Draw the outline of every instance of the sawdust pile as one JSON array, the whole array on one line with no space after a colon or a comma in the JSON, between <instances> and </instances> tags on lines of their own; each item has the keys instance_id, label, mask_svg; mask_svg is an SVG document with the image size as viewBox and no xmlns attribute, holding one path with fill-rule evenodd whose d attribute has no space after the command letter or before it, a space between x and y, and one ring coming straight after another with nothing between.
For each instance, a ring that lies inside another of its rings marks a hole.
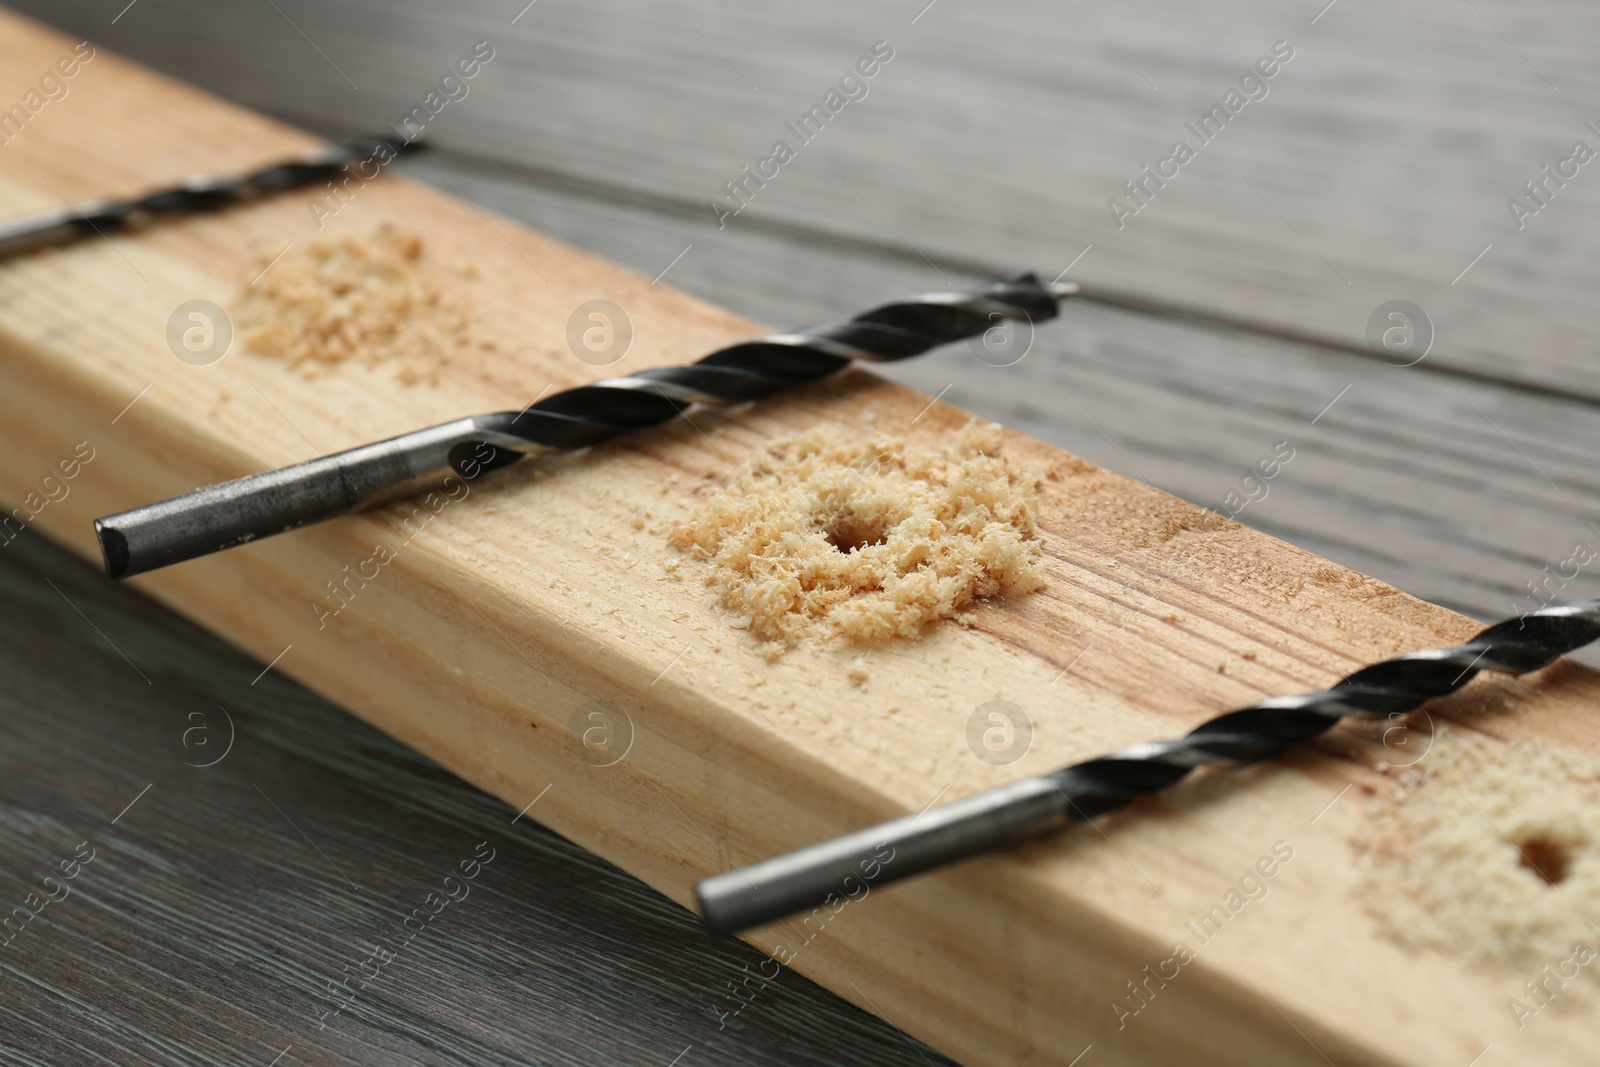
<instances>
[{"instance_id":1,"label":"sawdust pile","mask_svg":"<svg viewBox=\"0 0 1600 1067\"><path fill-rule=\"evenodd\" d=\"M1039 589L1044 583L1036 520L1039 478L1001 457L1001 427L969 422L943 454L885 436L862 438L832 424L768 444L744 467L736 481L671 531L671 544L710 563L707 580L739 624L760 639L790 644L811 633L862 643L920 636L931 623L961 615L978 598L1020 596Z\"/></svg>"},{"instance_id":2,"label":"sawdust pile","mask_svg":"<svg viewBox=\"0 0 1600 1067\"><path fill-rule=\"evenodd\" d=\"M292 247L274 264L275 253L262 253L255 267L260 276L243 290L238 306L242 340L255 352L283 360L312 377L350 360L393 367L401 382L434 381L452 354L470 344L468 311L449 297L438 267L427 262L422 238L385 223L370 235L319 240L303 247Z\"/></svg>"},{"instance_id":3,"label":"sawdust pile","mask_svg":"<svg viewBox=\"0 0 1600 1067\"><path fill-rule=\"evenodd\" d=\"M1579 940L1597 944L1585 921L1600 918L1600 760L1590 756L1523 743L1506 744L1442 727L1429 751L1403 785L1401 798L1370 821L1367 839L1360 843L1368 860L1362 887L1366 904L1386 934L1408 948L1435 948L1463 954L1483 964L1528 969L1567 958Z\"/></svg>"}]
</instances>

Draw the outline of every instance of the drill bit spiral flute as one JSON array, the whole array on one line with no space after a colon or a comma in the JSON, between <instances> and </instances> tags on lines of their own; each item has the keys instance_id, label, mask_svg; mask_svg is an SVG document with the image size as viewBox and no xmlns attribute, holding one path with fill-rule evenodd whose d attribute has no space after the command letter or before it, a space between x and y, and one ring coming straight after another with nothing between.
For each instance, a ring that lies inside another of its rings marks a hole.
<instances>
[{"instance_id":1,"label":"drill bit spiral flute","mask_svg":"<svg viewBox=\"0 0 1600 1067\"><path fill-rule=\"evenodd\" d=\"M381 138L371 138L343 144L331 144L300 158L275 163L245 175L196 176L180 184L127 199L86 201L0 223L0 260L118 230L134 228L162 219L238 205L340 176L345 167L365 162L379 167L398 156L422 150L422 142L393 144Z\"/></svg>"},{"instance_id":2,"label":"drill bit spiral flute","mask_svg":"<svg viewBox=\"0 0 1600 1067\"><path fill-rule=\"evenodd\" d=\"M1491 626L1461 646L1405 654L1355 671L1324 691L1270 699L1215 717L1178 739L1138 743L1045 775L1027 778L944 805L702 881L696 891L705 923L714 932L734 933L834 901L858 897L862 892L1118 809L1178 782L1198 767L1228 762L1241 766L1271 758L1323 735L1342 719L1396 717L1458 690L1483 671L1515 675L1546 668L1563 656L1600 638L1600 599L1550 607Z\"/></svg>"},{"instance_id":3,"label":"drill bit spiral flute","mask_svg":"<svg viewBox=\"0 0 1600 1067\"><path fill-rule=\"evenodd\" d=\"M892 361L919 355L938 345L983 334L1000 319L1034 323L1056 317L1060 299L1078 291L1075 283L1043 284L1031 273L974 291L927 294L880 307L842 323L814 327L733 344L690 364L651 369L562 391L522 409L468 417L274 471L251 475L165 501L101 518L95 523L108 575L123 578L357 510L431 487L453 473L470 478L538 452L585 448L623 433L672 421L694 404L734 404L758 400L835 374L855 360Z\"/></svg>"}]
</instances>

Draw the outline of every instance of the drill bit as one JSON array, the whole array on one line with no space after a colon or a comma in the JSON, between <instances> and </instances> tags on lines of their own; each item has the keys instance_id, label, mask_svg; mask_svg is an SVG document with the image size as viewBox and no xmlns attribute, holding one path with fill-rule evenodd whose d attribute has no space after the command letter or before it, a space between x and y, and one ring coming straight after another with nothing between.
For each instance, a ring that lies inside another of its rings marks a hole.
<instances>
[{"instance_id":1,"label":"drill bit","mask_svg":"<svg viewBox=\"0 0 1600 1067\"><path fill-rule=\"evenodd\" d=\"M0 223L0 260L115 230L133 228L159 218L216 209L284 192L336 176L348 164L374 157L382 147L397 156L422 149L421 142L394 144L381 138L368 138L341 145L329 145L300 158L274 164L246 175L194 177L176 186L124 200L101 200L82 202Z\"/></svg>"},{"instance_id":2,"label":"drill bit","mask_svg":"<svg viewBox=\"0 0 1600 1067\"><path fill-rule=\"evenodd\" d=\"M1169 787L1200 766L1225 762L1248 764L1268 759L1320 736L1345 717L1396 717L1457 690L1482 671L1514 675L1539 670L1600 637L1600 599L1563 606L1551 606L1488 627L1471 640L1454 648L1408 653L1356 671L1324 691L1271 699L1215 717L1179 739L1135 744L1045 775L1032 777L702 881L696 891L704 924L714 933L731 934L827 904L857 899L874 888L1125 807L1137 798Z\"/></svg>"},{"instance_id":3,"label":"drill bit","mask_svg":"<svg viewBox=\"0 0 1600 1067\"><path fill-rule=\"evenodd\" d=\"M1044 283L1030 273L973 291L930 293L878 307L850 320L736 343L691 364L650 369L569 389L517 410L468 417L274 471L250 475L164 501L97 519L95 526L109 577L120 579L354 511L443 483L452 473L469 479L538 452L584 448L622 433L670 422L695 404L735 404L753 401L833 375L856 360L898 361L946 343L983 334L1001 320L1035 323L1056 317L1060 300L1077 292L1076 283Z\"/></svg>"}]
</instances>

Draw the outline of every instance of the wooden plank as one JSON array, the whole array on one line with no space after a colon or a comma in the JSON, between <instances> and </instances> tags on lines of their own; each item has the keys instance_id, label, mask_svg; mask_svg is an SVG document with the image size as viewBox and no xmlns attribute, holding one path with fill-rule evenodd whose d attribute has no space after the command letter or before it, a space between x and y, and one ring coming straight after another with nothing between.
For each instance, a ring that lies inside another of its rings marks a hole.
<instances>
[{"instance_id":1,"label":"wooden plank","mask_svg":"<svg viewBox=\"0 0 1600 1067\"><path fill-rule=\"evenodd\" d=\"M336 624L319 633L307 605L322 582L388 532L383 513L354 518L151 577L143 587L263 658L292 674L518 807L548 784L538 818L681 900L702 874L1123 743L1171 733L1227 705L1323 684L1358 662L1468 634L1471 623L1239 526L1209 524L1197 509L1016 435L1007 444L1017 456L1057 472L1041 508L1050 583L1047 596L981 610L972 630L942 630L912 649L871 652L867 685L850 684L838 649L800 648L775 666L720 622L696 589L640 570L664 558L659 529L633 527L641 499L661 522L685 513L689 501L667 481L681 470L719 475L764 439L826 420L865 421L934 443L963 417L907 390L854 373L803 395L593 453L502 476L411 546ZM1385 942L1360 904L1354 850L1364 819L1357 804L1324 809L1346 784L1382 782L1368 767L1379 741L1354 737L1337 754L1309 755L1218 784L1200 780L1096 835L1078 834L924 879L838 915L795 959L797 968L970 1062L1020 1062L1093 1043L1106 1062L1133 1062L1181 1045L1193 1062L1357 1060L1408 1064L1475 1055L1481 1039L1510 1043L1548 1062L1583 1062L1581 1027L1558 1016L1522 1035L1500 1018L1505 978ZM478 266L470 295L503 345L466 374L415 387L348 365L316 383L245 353L198 372L167 353L159 330L181 299L228 295L251 275L250 246L300 236L310 225L303 203L282 201L10 266L0 274L6 366L0 494L14 496L86 432L106 445L70 497L40 514L37 527L86 552L92 514L309 454L593 376L561 352L567 311L598 292L632 309L638 340L621 369L691 356L751 325L504 223L505 242L474 209L400 181L372 184L336 220L354 232L394 219L420 231L442 262ZM37 128L0 198L8 213L45 201L40 175L67 182L60 145L128 147L98 179L143 184L180 173L176 133L139 137L139 123L204 132L214 164L240 164L305 142L261 123L230 137L235 111L104 57L105 91ZM1166 954L1185 918L1202 913L1272 842L1292 838L1300 859L1266 908L1200 959L1160 1012L1123 1033L1108 1008L1125 975ZM1496 733L1592 748L1598 730L1588 675L1558 667L1538 680L1489 687L1521 710L1495 719ZM1000 695L1037 712L1035 747L1006 769L973 760L963 742L968 711ZM636 740L626 760L602 771L585 763L565 730L575 708L598 697L631 716ZM16 26L2 44L23 68L52 58L65 42ZM1484 687L1435 711L1472 720ZM1416 993L1402 1008L1373 979L1378 973ZM767 949L797 938L783 926L755 937ZM1064 673L1087 642L1096 653ZM551 268L540 286L527 262Z\"/></svg>"},{"instance_id":2,"label":"wooden plank","mask_svg":"<svg viewBox=\"0 0 1600 1067\"><path fill-rule=\"evenodd\" d=\"M993 367L959 344L875 372L1220 512L1254 462L1280 441L1290 441L1296 457L1267 487L1269 495L1238 510L1238 520L1442 606L1488 621L1534 607L1526 586L1570 555L1576 542L1600 552L1600 492L1588 458L1600 451L1600 435L1591 404L1410 368L1199 322L1079 301L1058 321L1036 332L1030 354L1013 366ZM760 322L823 322L838 308L947 284L929 265L844 251L824 240L746 230L705 245L692 219L482 171L437 155L406 162L407 172L653 277L671 264L668 281ZM1560 591L1565 601L1600 595L1600 575L1584 570ZM975 284L976 276L949 272L956 285ZM1600 663L1589 650L1579 660Z\"/></svg>"},{"instance_id":3,"label":"wooden plank","mask_svg":"<svg viewBox=\"0 0 1600 1067\"><path fill-rule=\"evenodd\" d=\"M1523 545L1497 543L1489 553L1472 539L1472 525L1495 534L1491 520L1513 506L1529 510L1514 490L1527 478L1486 465L1483 444L1463 421L1446 421L1451 400L1462 403L1449 382L1435 376L1407 376L1346 357L1172 322L1150 323L1145 316L1081 305L1065 320L1039 336L1034 354L1004 373L976 364L960 346L885 371L919 382L931 395L956 381L945 397L960 405L1136 475L1117 447L1168 490L1219 507L1224 486L1255 458L1249 451L1292 427L1282 415L1350 384L1346 374L1371 374L1318 423L1318 439L1275 484L1270 498L1247 508L1241 518L1252 525L1262 515L1291 531L1291 540L1312 548L1325 538L1329 555L1347 563L1360 552L1372 559L1366 569L1389 578L1373 566L1400 565L1400 586L1429 599L1454 596L1491 615L1504 611L1515 585L1491 581L1492 568L1505 568L1510 581L1526 580L1544 561L1514 559ZM747 233L712 256L690 253L671 270L673 282L765 322L809 322L873 293L885 298L930 284L928 275L893 261L867 261L812 243ZM592 248L647 275L658 274L693 235L681 218L488 178L437 159L407 169L446 188L445 175L476 202ZM1577 463L1563 467L1556 440L1590 432L1579 406L1538 397L1498 403L1500 391L1462 381L1461 388L1564 486L1553 499L1582 511L1589 495L1572 481L1582 475ZM1443 454L1417 481L1367 488L1374 429L1403 432L1419 422L1414 436L1390 445L1393 454ZM1397 501L1408 501L1441 475L1476 472L1487 480L1441 502L1427 541L1400 541L1409 515ZM290 740L297 751L312 747L324 761L369 747L372 736L315 716ZM506 935L507 942L542 942L576 934L581 940L562 957L579 964L596 949L579 923L552 929L539 908L514 912L516 922L537 927ZM1547 536L1554 559L1566 552L1566 537L1582 535L1582 522L1554 507L1537 519L1530 545ZM1102 377L1085 378L1085 358L1097 358L1135 397L1133 403L1110 403L1082 392ZM1078 373L1060 382L1095 423L1118 439L1114 449L1061 396L1050 406L1049 377L1026 373L1042 366ZM537 854L540 867L593 866L556 838ZM105 588L84 581L74 565L45 568L76 599ZM363 831L343 836L340 848L354 848L404 831L373 829L379 818L363 810ZM200 826L170 858L206 855L223 835ZM319 862L296 837L267 852L270 862ZM182 673L196 664L188 643L161 658L154 670ZM84 607L122 646L134 622L108 623L94 605ZM583 990L611 974L599 968L564 979L574 989ZM226 665L201 663L203 672L230 670L245 679L259 671L230 659ZM630 1012L606 1013L608 1028L630 1036ZM75 746L90 743L100 726L92 722L74 729ZM1185 447L1193 426L1211 430L1200 452ZM113 754L127 745L119 736L99 758L131 767L131 761ZM1295 482L1308 460L1323 464L1314 480ZM31 792L18 792L34 809L59 806ZM1378 543L1409 556L1393 561L1372 552ZM1183 404L1145 417L1141 410L1162 401ZM659 911L639 903L642 924L658 922ZM836 1062L850 1047L842 1039L825 1054ZM247 812L215 814L221 823L246 821ZM717 1001L718 981L705 982L707 1004ZM1210 382L1220 365L1239 381ZM55 605L81 630L83 623L58 600ZM81 972L92 960L75 956L69 966ZM38 738L29 733L15 744L37 748ZM219 878L217 870L194 871L193 878ZM626 939L649 941L647 925ZM129 601L113 600L98 607L110 612ZM480 966L473 958L457 958L462 969ZM24 615L38 610L31 601L17 605ZM688 944L675 944L663 952L688 953ZM1586 575L1577 595L1593 595ZM1451 552L1438 559L1437 544L1451 545ZM873 1056L893 1057L897 1049L885 1048ZM1317 521L1330 511L1334 528ZM160 939L163 929L150 929L144 936ZM1436 417L1422 423L1421 411L1434 411ZM713 1049L724 1049L728 1038L719 1037ZM30 661L19 653L14 670ZM305 869L313 879L327 872ZM36 867L51 858L38 853Z\"/></svg>"},{"instance_id":4,"label":"wooden plank","mask_svg":"<svg viewBox=\"0 0 1600 1067\"><path fill-rule=\"evenodd\" d=\"M1519 228L1506 203L1584 140L1592 149L1599 12L1572 2L1519 11L1503 5L1341 3L1292 13L1267 0L1143 5L1138 14L1095 2L1072 8L1031 0L902 11L839 2L790 8L619 0L584 5L538 4L512 22L502 3L393 5L375 0L253 8L220 18L186 0L146 0L113 27L93 0L27 1L24 7L269 112L356 127L386 125L409 113L472 41L491 40L498 56L468 97L430 121L427 134L440 144L678 203L698 214L707 242L720 236L705 202L761 157L875 40L891 41L896 57L731 225L772 222L873 241L909 257L1006 265L1026 260L1057 271L1092 243L1076 274L1094 289L1365 349L1368 321L1381 304L1405 298L1427 309L1438 337L1429 359L1504 379L1600 396L1588 295L1595 288L1593 182L1584 167ZM1185 131L1281 39L1296 54L1210 145ZM1107 203L1182 138L1199 152L1123 229L1114 225Z\"/></svg>"},{"instance_id":5,"label":"wooden plank","mask_svg":"<svg viewBox=\"0 0 1600 1067\"><path fill-rule=\"evenodd\" d=\"M1488 478L1469 492L1434 501L1434 525L1426 542L1392 542L1408 518L1397 506L1435 477L1432 468L1392 493L1359 494L1375 464L1366 461L1374 428L1406 431L1418 410L1447 414L1453 385L1439 376L1404 376L1332 353L1143 316L1082 304L1063 323L1040 335L1028 362L998 375L986 366L969 376L971 356L958 346L885 371L935 394L953 382L947 400L1130 474L1161 472L1156 484L1202 504L1220 506L1221 490L1256 458L1249 450L1284 430L1283 409L1344 389L1343 369L1375 376L1349 399L1360 417L1326 415L1314 454L1324 467L1311 486L1294 479L1303 469L1288 470L1267 501L1252 504L1240 517L1251 525L1285 529L1293 542L1388 580L1412 593L1467 611L1495 615L1518 593L1513 584L1492 581L1493 568L1506 567L1512 583L1530 578L1546 560L1516 559L1520 544L1487 553L1471 539L1476 526L1493 533L1491 520L1527 503L1512 492L1522 478L1505 478L1473 449L1474 436L1461 421L1432 421L1415 437L1390 446L1396 456L1443 449L1451 472L1476 472ZM817 321L872 292L887 298L929 284L931 271L884 258L849 255L815 242L744 232L716 249L683 257L669 275L676 284L758 320L777 322ZM447 189L446 176L473 200L654 276L696 235L683 217L484 176L435 157L406 169ZM561 979L539 983L572 991L571 1010L594 1011L589 991L624 978L683 970L684 960L714 944L680 936L648 962L608 955L616 944L655 945L664 915L688 925L684 912L653 907L634 890L606 906L607 926L631 922L625 933L597 938L589 924L552 917L548 896L518 900L493 923L506 944L548 946L534 971ZM774 1023L793 1027L772 1037L791 1054L810 1032L830 1042L818 1058L839 1063L856 1051L873 1062L922 1061L889 1030L890 1047L862 1033L843 1005L812 1004L815 987L791 975L778 988ZM639 988L618 994L618 1006L604 1011L605 1033L619 1033L622 1048L659 1030L695 1043L697 1057L731 1056L738 1062L760 1061L765 1056L740 1041L748 1032L742 1025L714 1037L693 1033L679 1018L720 1001L724 982L711 971L681 1003L664 1002L645 1026L637 1025ZM1581 405L1538 397L1503 414L1492 406L1503 391L1464 381L1458 384L1546 468L1545 452L1562 437L1571 443L1590 431ZM276 736L298 751L313 741L315 760L334 761L380 748L387 758L351 773L390 772L403 751L323 706ZM107 586L83 580L82 568L37 552L30 563L40 566L120 644L136 625L156 625L147 601L107 596ZM258 670L230 656L197 660L191 632L157 658L154 671L189 676L226 699ZM271 811L221 809L210 803L167 832L184 838L167 859L181 869L196 842L210 854L233 836L224 830ZM592 877L596 867L636 888L637 883L558 838L544 835L529 860L536 863L542 885ZM85 745L104 744L89 758L129 770L147 756L96 717L71 728L72 747L62 760L81 761ZM1133 403L1095 404L1083 392L1086 356L1115 362L1107 371L1137 395ZM264 847L267 862L291 867L301 878L334 878L299 837L287 837ZM364 808L358 831L341 836L339 852L410 833L404 812L386 818ZM1570 536L1584 536L1583 522L1557 509L1539 512L1528 545L1548 538L1556 559L1566 553ZM18 639L6 666L17 692L38 692L42 687L21 679L41 662L48 666L73 653L45 651ZM379 776L369 787L402 796L445 786L448 793L427 805L447 817L464 800L442 780L420 774L400 787ZM61 811L66 803L20 765L11 769L19 808ZM1028 373L1043 364L1080 375L1061 384L1116 441L1114 448L1061 398L1049 404L1048 377ZM50 628L65 649L84 623L59 599L14 604L21 617L58 608ZM454 970L438 979L440 992L489 975L498 983L492 960L453 953ZM74 989L72 977L99 963L91 952L64 954L55 941L38 962L60 962L57 989ZM55 693L52 706L103 715L105 679L97 672L72 701ZM494 1052L472 1059L451 1019L430 1019L427 1041L451 1043L453 1054L470 1062L494 1062ZM64 732L58 718L13 738L12 749L34 752L28 767L37 768L41 745ZM255 882L242 873L222 910L252 918ZM271 1043L280 1032L254 1016L231 1024L229 1035ZM13 865L27 875L55 858L20 841L12 845ZM321 775L323 763L293 759L292 797ZM37 1055L60 1034L60 1027L47 1027L10 1040ZM530 1047L547 1046L569 1013L558 1011L540 1019ZM1563 480L1560 500L1582 513L1588 498L1561 468L1549 468ZM281 719L284 687L297 708L308 698L273 674L265 681ZM140 939L180 948L182 928L156 925L141 932ZM1189 451L1167 435L1194 427L1210 427L1203 450ZM20 1019L71 1019L87 1028L101 1021L64 1015L44 1005L16 1012ZM1150 419L1140 417L1144 407L1159 399L1183 403L1183 409ZM1221 390L1202 389L1219 366L1242 378ZM257 1002L280 987L262 980L238 999ZM184 971L211 973L211 956L186 957ZM182 902L195 874L180 875L167 893ZM435 873L420 861L417 870L386 872L385 882ZM283 1019L306 1016L308 1001L284 1005ZM1274 394L1280 383L1293 381L1297 390L1283 405ZM522 1019L514 1000L487 1015ZM1417 554L1393 560L1372 550L1388 542L1390 552ZM308 969L303 977L309 989L328 976ZM739 1022L766 1021L765 995L762 1006ZM1599 592L1586 575L1574 597ZM118 997L100 994L95 1006L111 1011ZM1321 486L1343 486L1343 494L1324 495ZM242 929L236 919L226 925L236 937ZM228 1050L242 1057L250 1050L240 1044ZM1100 352L1107 339L1115 339L1114 351ZM741 959L742 965L758 970L757 959ZM40 966L28 967L30 978L41 978ZM1453 549L1442 556L1433 547L1441 543ZM1403 379L1404 391L1387 388Z\"/></svg>"},{"instance_id":6,"label":"wooden plank","mask_svg":"<svg viewBox=\"0 0 1600 1067\"><path fill-rule=\"evenodd\" d=\"M549 831L279 675L227 645L29 532L0 550L0 665L8 682L0 696L0 874L7 914L85 840L95 857L0 954L9 989L0 1010L0 1052L15 1063L248 1063L363 1064L377 1062L477 1065L661 1062L681 1053L693 1064L945 1064L943 1057L793 973L767 985L750 1008L724 1026L728 983L773 971L771 962L746 944L704 938L694 917L613 866ZM419 931L401 923L432 892L458 896ZM355 969L354 1003L334 1017L329 988ZM459 863L480 854L480 842L495 853L465 884ZM396 953L386 964L370 962L375 944Z\"/></svg>"}]
</instances>

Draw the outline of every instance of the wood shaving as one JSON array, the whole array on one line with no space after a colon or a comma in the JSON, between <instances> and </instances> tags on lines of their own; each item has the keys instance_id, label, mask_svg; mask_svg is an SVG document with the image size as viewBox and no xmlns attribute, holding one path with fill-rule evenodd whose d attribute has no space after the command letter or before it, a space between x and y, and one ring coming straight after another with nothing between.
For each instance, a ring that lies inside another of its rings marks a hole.
<instances>
[{"instance_id":1,"label":"wood shaving","mask_svg":"<svg viewBox=\"0 0 1600 1067\"><path fill-rule=\"evenodd\" d=\"M1361 887L1365 904L1385 934L1408 948L1433 948L1461 954L1487 965L1530 969L1569 956L1576 941L1592 939L1584 920L1600 917L1600 761L1591 756L1524 743L1502 742L1441 727L1429 752L1411 770L1398 798L1368 822L1366 838L1358 843L1366 861Z\"/></svg>"},{"instance_id":2,"label":"wood shaving","mask_svg":"<svg viewBox=\"0 0 1600 1067\"><path fill-rule=\"evenodd\" d=\"M370 235L326 239L290 249L274 264L275 253L263 252L256 263L257 279L243 289L238 306L242 340L255 352L285 361L309 376L318 376L352 359L367 365L391 365L402 382L435 381L451 354L469 345L469 313L448 296L437 267L426 263L423 238L385 223Z\"/></svg>"},{"instance_id":3,"label":"wood shaving","mask_svg":"<svg viewBox=\"0 0 1600 1067\"><path fill-rule=\"evenodd\" d=\"M943 454L883 435L864 440L833 424L769 443L742 469L735 482L708 500L692 518L673 527L669 543L710 564L706 579L739 625L763 640L791 644L812 633L862 643L918 638L932 623L958 616L978 598L1022 596L1044 585L1037 521L1039 474L1020 470L1001 455L1002 435L999 425L969 422Z\"/></svg>"}]
</instances>

